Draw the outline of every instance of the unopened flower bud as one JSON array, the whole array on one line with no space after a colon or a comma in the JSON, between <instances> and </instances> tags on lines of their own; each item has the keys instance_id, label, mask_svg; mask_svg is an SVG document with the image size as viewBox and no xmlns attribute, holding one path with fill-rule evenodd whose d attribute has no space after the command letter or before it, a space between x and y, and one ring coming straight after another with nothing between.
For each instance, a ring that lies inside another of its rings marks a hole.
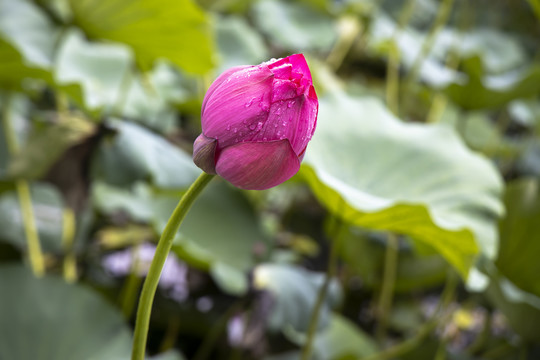
<instances>
[{"instance_id":1,"label":"unopened flower bud","mask_svg":"<svg viewBox=\"0 0 540 360\"><path fill-rule=\"evenodd\" d=\"M298 171L307 146L315 130L318 111L318 101L313 85L310 71L303 55L298 54L277 60L273 60L254 66L242 66L231 68L219 76L210 87L204 98L201 115L202 133L195 141L193 158L195 163L206 172L219 175L239 188L254 190L263 190L278 185L292 177Z\"/></svg>"}]
</instances>

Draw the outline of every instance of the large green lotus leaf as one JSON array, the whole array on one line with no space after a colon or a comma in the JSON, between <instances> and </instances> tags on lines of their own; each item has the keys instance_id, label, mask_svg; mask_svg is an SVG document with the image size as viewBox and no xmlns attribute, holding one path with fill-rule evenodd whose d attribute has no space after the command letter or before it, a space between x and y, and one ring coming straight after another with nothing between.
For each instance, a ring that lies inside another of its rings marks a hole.
<instances>
[{"instance_id":1,"label":"large green lotus leaf","mask_svg":"<svg viewBox=\"0 0 540 360\"><path fill-rule=\"evenodd\" d=\"M316 50L327 51L337 37L334 21L331 17L308 6L300 3L290 2L275 0L262 0L255 3L253 7L253 13L257 24L264 33L277 45L293 51Z\"/></svg>"},{"instance_id":2,"label":"large green lotus leaf","mask_svg":"<svg viewBox=\"0 0 540 360\"><path fill-rule=\"evenodd\" d=\"M125 121L112 120L107 123L109 127L117 132L113 139L105 138L100 144L93 163L94 173L108 182L115 185L128 185L140 180L151 179L156 186L162 188L178 188L182 189L190 185L200 172L194 164L190 156L180 149L169 142L163 137L137 124Z\"/></svg>"},{"instance_id":3,"label":"large green lotus leaf","mask_svg":"<svg viewBox=\"0 0 540 360\"><path fill-rule=\"evenodd\" d=\"M80 143L95 133L96 128L94 124L81 117L64 115L60 115L55 123L35 127L26 142L25 146L20 149L12 158L8 170L8 176L12 178L38 179L44 175L49 169L64 153L70 147Z\"/></svg>"},{"instance_id":4,"label":"large green lotus leaf","mask_svg":"<svg viewBox=\"0 0 540 360\"><path fill-rule=\"evenodd\" d=\"M524 72L520 78L518 69L527 63L527 53L516 37L492 28L475 29L465 33L449 27L441 30L435 39L429 53L424 56L419 71L419 77L432 87L446 89L459 104L469 108L479 109L485 107L492 107L516 98L533 93L535 81L524 81L527 74L534 74L534 71ZM400 52L400 60L406 68L411 68L415 63L428 36L427 33L419 31L412 27L406 27L400 30L396 22L389 16L380 10L374 16L370 29L371 35L368 40L368 49L387 54L390 48L387 43L394 41ZM478 58L478 66L482 69L481 73L462 73L450 68L445 65L449 53L456 53L465 59Z\"/></svg>"},{"instance_id":5,"label":"large green lotus leaf","mask_svg":"<svg viewBox=\"0 0 540 360\"><path fill-rule=\"evenodd\" d=\"M86 40L83 33L77 30L70 30L63 37L59 47L55 64L55 80L59 85L78 84L82 87L86 107L93 110L103 107L113 107L123 101L124 84L126 77L130 75L130 68L132 61L132 56L129 48L118 44L112 44L92 43Z\"/></svg>"},{"instance_id":6,"label":"large green lotus leaf","mask_svg":"<svg viewBox=\"0 0 540 360\"><path fill-rule=\"evenodd\" d=\"M526 67L521 67L507 71L503 73L494 75L484 75L485 68L482 64L481 59L477 56L473 56L463 61L463 66L468 72L468 80L451 84L443 91L456 103L462 107L470 110L499 107L517 99L525 98L537 95L540 91L540 64L534 63Z\"/></svg>"},{"instance_id":7,"label":"large green lotus leaf","mask_svg":"<svg viewBox=\"0 0 540 360\"><path fill-rule=\"evenodd\" d=\"M400 53L400 60L404 67L409 69L414 65L417 58L421 51L426 35L410 27L406 27L398 31L398 25L392 18L382 11L374 13L373 21L370 27L370 36L367 40L368 49L377 53L382 53L386 55L391 48L388 45L390 41L394 42ZM462 75L458 72L445 66L435 56L425 56L419 69L419 77L432 87L439 88L460 80Z\"/></svg>"},{"instance_id":8,"label":"large green lotus leaf","mask_svg":"<svg viewBox=\"0 0 540 360\"><path fill-rule=\"evenodd\" d=\"M135 120L161 133L169 133L174 127L177 121L178 114L172 105L186 102L196 97L192 88L193 80L183 76L171 66L164 62L158 62L151 72L144 74L132 73L126 81L130 84L129 88L122 93L123 99L122 105L118 107L118 111L125 117Z\"/></svg>"},{"instance_id":9,"label":"large green lotus leaf","mask_svg":"<svg viewBox=\"0 0 540 360\"><path fill-rule=\"evenodd\" d=\"M376 342L368 335L346 318L336 313L330 314L329 323L325 328L317 332L314 338L312 354L310 360L331 360L360 359L375 354L378 350ZM265 357L264 360L297 360L301 358L300 351L291 351L291 352Z\"/></svg>"},{"instance_id":10,"label":"large green lotus leaf","mask_svg":"<svg viewBox=\"0 0 540 360\"><path fill-rule=\"evenodd\" d=\"M491 273L491 278L486 292L488 297L496 308L500 310L506 317L511 327L526 341L540 342L540 297L522 290L494 269Z\"/></svg>"},{"instance_id":11,"label":"large green lotus leaf","mask_svg":"<svg viewBox=\"0 0 540 360\"><path fill-rule=\"evenodd\" d=\"M533 139L533 140L521 145L522 150L517 159L516 164L516 170L523 176L540 176L540 142L538 138Z\"/></svg>"},{"instance_id":12,"label":"large green lotus leaf","mask_svg":"<svg viewBox=\"0 0 540 360\"><path fill-rule=\"evenodd\" d=\"M130 187L125 186L121 187L112 186L102 181L97 180L92 184L91 193L93 205L99 212L111 216L119 212L126 212L134 222L142 222L151 223L156 215L154 212L154 194L149 186L140 182L134 184ZM168 207L172 206L173 200Z\"/></svg>"},{"instance_id":13,"label":"large green lotus leaf","mask_svg":"<svg viewBox=\"0 0 540 360\"><path fill-rule=\"evenodd\" d=\"M26 0L20 0L16 1L8 0L0 0L0 36L10 43L22 54L25 60L25 65L35 67L45 68L46 69L51 67L53 62L53 56L55 44L58 39L59 32L50 19L35 5L31 2Z\"/></svg>"},{"instance_id":14,"label":"large green lotus leaf","mask_svg":"<svg viewBox=\"0 0 540 360\"><path fill-rule=\"evenodd\" d=\"M376 342L349 320L335 312L330 318L330 322L328 328L316 335L314 343L313 360L344 359L360 359L374 354L378 351Z\"/></svg>"},{"instance_id":15,"label":"large green lotus leaf","mask_svg":"<svg viewBox=\"0 0 540 360\"><path fill-rule=\"evenodd\" d=\"M63 214L63 200L61 194L53 187L49 185L41 183L36 183L31 186L31 194L33 211L41 245L44 251L51 252L60 252L62 248ZM21 249L26 249L26 238L19 200L15 190L3 192L0 196L0 240L8 242Z\"/></svg>"},{"instance_id":16,"label":"large green lotus leaf","mask_svg":"<svg viewBox=\"0 0 540 360\"><path fill-rule=\"evenodd\" d=\"M196 201L181 226L172 250L183 260L194 266L209 271L218 284L227 292L237 294L244 292L247 288L246 272L253 267L257 259L265 257L269 248L268 239L257 224L257 220L253 211L246 200L240 193L218 179L214 179ZM131 189L113 187L97 181L93 186L92 193L94 205L100 212L111 215L119 211L125 211L134 221L152 223L157 233L161 233L173 210L179 201L181 194L161 194L153 192L149 187L139 183Z\"/></svg>"},{"instance_id":17,"label":"large green lotus leaf","mask_svg":"<svg viewBox=\"0 0 540 360\"><path fill-rule=\"evenodd\" d=\"M255 31L243 18L234 16L228 17L218 17L216 23L217 42L221 58L220 70L223 71L231 67L241 65L257 64L268 59L268 52L265 46L264 41L260 34Z\"/></svg>"},{"instance_id":18,"label":"large green lotus leaf","mask_svg":"<svg viewBox=\"0 0 540 360\"><path fill-rule=\"evenodd\" d=\"M7 118L2 121L9 121L10 127L13 131L13 135L17 146L26 142L30 128L29 123L29 113L32 107L28 98L22 94L10 92L0 95L0 108L4 111L3 115ZM0 126L0 179L7 179L9 163L11 159L10 148L9 150L6 134L6 126Z\"/></svg>"},{"instance_id":19,"label":"large green lotus leaf","mask_svg":"<svg viewBox=\"0 0 540 360\"><path fill-rule=\"evenodd\" d=\"M407 235L414 239L425 243L436 250L465 277L480 247L483 253L489 257L494 257L497 251L496 219L502 214L503 208L499 198L502 188L502 182L494 167L486 159L468 150L453 130L443 125L405 124L393 116L378 99L370 98L353 98L340 92L321 99L318 128L304 159L303 173L318 199L333 212L352 224L370 229L385 230Z\"/></svg>"},{"instance_id":20,"label":"large green lotus leaf","mask_svg":"<svg viewBox=\"0 0 540 360\"><path fill-rule=\"evenodd\" d=\"M509 104L508 109L509 114L514 121L523 126L528 127L534 127L538 130L540 123L540 99L530 98L532 99L524 99L516 100Z\"/></svg>"},{"instance_id":21,"label":"large green lotus leaf","mask_svg":"<svg viewBox=\"0 0 540 360\"><path fill-rule=\"evenodd\" d=\"M82 28L89 37L111 40L124 43L132 47L135 53L137 62L143 70L150 70L157 58L165 58L186 71L203 74L213 67L213 46L208 22L204 13L190 0L70 0L75 24Z\"/></svg>"},{"instance_id":22,"label":"large green lotus leaf","mask_svg":"<svg viewBox=\"0 0 540 360\"><path fill-rule=\"evenodd\" d=\"M2 293L0 300L0 358L5 359L30 360L74 360L129 359L131 344L130 332L119 311L102 299L98 294L83 286L66 284L61 278L49 276L39 279L35 278L28 269L18 266L1 266L0 271L0 286Z\"/></svg>"},{"instance_id":23,"label":"large green lotus leaf","mask_svg":"<svg viewBox=\"0 0 540 360\"><path fill-rule=\"evenodd\" d=\"M41 12L39 8L29 1L25 0L18 1L0 0L0 87L9 89L22 90L29 84L24 82L25 79L41 79L51 82L52 77L49 71L53 63L54 46L58 38L59 33L47 16Z\"/></svg>"},{"instance_id":24,"label":"large green lotus leaf","mask_svg":"<svg viewBox=\"0 0 540 360\"><path fill-rule=\"evenodd\" d=\"M9 43L0 38L0 88L20 90L24 88L23 80L28 78L33 79L50 79L51 75L48 71L41 68L26 65L23 58L16 49Z\"/></svg>"},{"instance_id":25,"label":"large green lotus leaf","mask_svg":"<svg viewBox=\"0 0 540 360\"><path fill-rule=\"evenodd\" d=\"M148 74L140 74L132 68L133 58L131 50L123 44L107 44L87 41L81 32L76 30L70 30L65 34L59 47L55 67L55 81L66 90L68 85L79 87L83 93L83 106L92 111L96 110L109 114L120 114L125 117L142 122L148 126L163 132L170 130L176 119L176 113L169 103L185 101L193 96L186 90L187 81L181 77L179 73L163 62L158 62L154 68ZM78 92L69 91L70 95L77 100L80 96Z\"/></svg>"},{"instance_id":26,"label":"large green lotus leaf","mask_svg":"<svg viewBox=\"0 0 540 360\"><path fill-rule=\"evenodd\" d=\"M504 199L507 210L505 218L499 223L500 243L500 250L496 265L501 273L521 289L540 297L540 284L538 277L540 273L540 192L538 180L531 178L514 182L507 186Z\"/></svg>"},{"instance_id":27,"label":"large green lotus leaf","mask_svg":"<svg viewBox=\"0 0 540 360\"><path fill-rule=\"evenodd\" d=\"M311 313L318 295L319 290L324 281L324 274L312 272L294 265L266 263L258 265L253 271L253 285L255 289L268 291L273 298L273 305L271 314L268 320L268 328L274 331L281 330L288 333L291 329L294 333L298 332L302 333L307 331L309 325ZM341 289L339 283L333 280L330 284L327 296L323 303L319 317L319 329L323 329L329 324L331 316L331 309L341 301Z\"/></svg>"}]
</instances>

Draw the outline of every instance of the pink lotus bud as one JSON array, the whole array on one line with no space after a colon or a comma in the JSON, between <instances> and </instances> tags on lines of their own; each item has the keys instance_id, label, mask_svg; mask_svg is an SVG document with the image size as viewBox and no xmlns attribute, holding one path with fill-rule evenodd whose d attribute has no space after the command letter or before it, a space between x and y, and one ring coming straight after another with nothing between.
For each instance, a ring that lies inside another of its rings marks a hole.
<instances>
[{"instance_id":1,"label":"pink lotus bud","mask_svg":"<svg viewBox=\"0 0 540 360\"><path fill-rule=\"evenodd\" d=\"M219 175L239 188L254 190L262 190L276 186L292 177L299 169L302 158L315 129L318 110L318 101L313 85L309 68L302 54L297 54L278 60L274 60L255 66L242 66L231 68L219 76L210 87L205 96L202 106L202 134L195 140L193 157L195 164L208 173Z\"/></svg>"}]
</instances>

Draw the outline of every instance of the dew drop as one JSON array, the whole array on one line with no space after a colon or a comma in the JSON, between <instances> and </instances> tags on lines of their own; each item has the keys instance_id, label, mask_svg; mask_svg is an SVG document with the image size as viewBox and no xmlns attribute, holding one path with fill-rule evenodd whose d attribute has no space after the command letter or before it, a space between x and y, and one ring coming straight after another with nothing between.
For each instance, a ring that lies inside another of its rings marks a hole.
<instances>
[{"instance_id":1,"label":"dew drop","mask_svg":"<svg viewBox=\"0 0 540 360\"><path fill-rule=\"evenodd\" d=\"M236 129L235 127L233 130L233 133L235 133L235 135L238 131L237 127Z\"/></svg>"},{"instance_id":2,"label":"dew drop","mask_svg":"<svg viewBox=\"0 0 540 360\"><path fill-rule=\"evenodd\" d=\"M288 108L290 108L294 105L295 101L293 100L291 101L289 101L287 105Z\"/></svg>"},{"instance_id":3,"label":"dew drop","mask_svg":"<svg viewBox=\"0 0 540 360\"><path fill-rule=\"evenodd\" d=\"M255 123L251 123L253 124L249 125L249 129L251 130L255 130L257 126Z\"/></svg>"},{"instance_id":4,"label":"dew drop","mask_svg":"<svg viewBox=\"0 0 540 360\"><path fill-rule=\"evenodd\" d=\"M231 125L229 125L231 124L227 125L226 130L229 131L231 130Z\"/></svg>"},{"instance_id":5,"label":"dew drop","mask_svg":"<svg viewBox=\"0 0 540 360\"><path fill-rule=\"evenodd\" d=\"M264 123L259 121L257 124L256 129L256 131L260 131L262 128L263 124Z\"/></svg>"}]
</instances>

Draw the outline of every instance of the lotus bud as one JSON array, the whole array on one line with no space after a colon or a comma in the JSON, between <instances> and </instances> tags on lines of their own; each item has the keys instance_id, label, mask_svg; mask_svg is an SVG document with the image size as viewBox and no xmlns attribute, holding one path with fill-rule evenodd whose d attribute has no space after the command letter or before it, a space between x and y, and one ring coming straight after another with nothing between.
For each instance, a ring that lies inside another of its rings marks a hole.
<instances>
[{"instance_id":1,"label":"lotus bud","mask_svg":"<svg viewBox=\"0 0 540 360\"><path fill-rule=\"evenodd\" d=\"M203 101L201 114L202 134L195 140L193 157L195 164L207 173L217 174L239 188L251 190L263 190L279 185L293 176L298 171L307 146L315 130L318 111L318 100L313 85L309 68L303 55L297 54L278 60L273 60L254 66L241 66L232 68L226 71L215 80L208 90Z\"/></svg>"}]
</instances>

